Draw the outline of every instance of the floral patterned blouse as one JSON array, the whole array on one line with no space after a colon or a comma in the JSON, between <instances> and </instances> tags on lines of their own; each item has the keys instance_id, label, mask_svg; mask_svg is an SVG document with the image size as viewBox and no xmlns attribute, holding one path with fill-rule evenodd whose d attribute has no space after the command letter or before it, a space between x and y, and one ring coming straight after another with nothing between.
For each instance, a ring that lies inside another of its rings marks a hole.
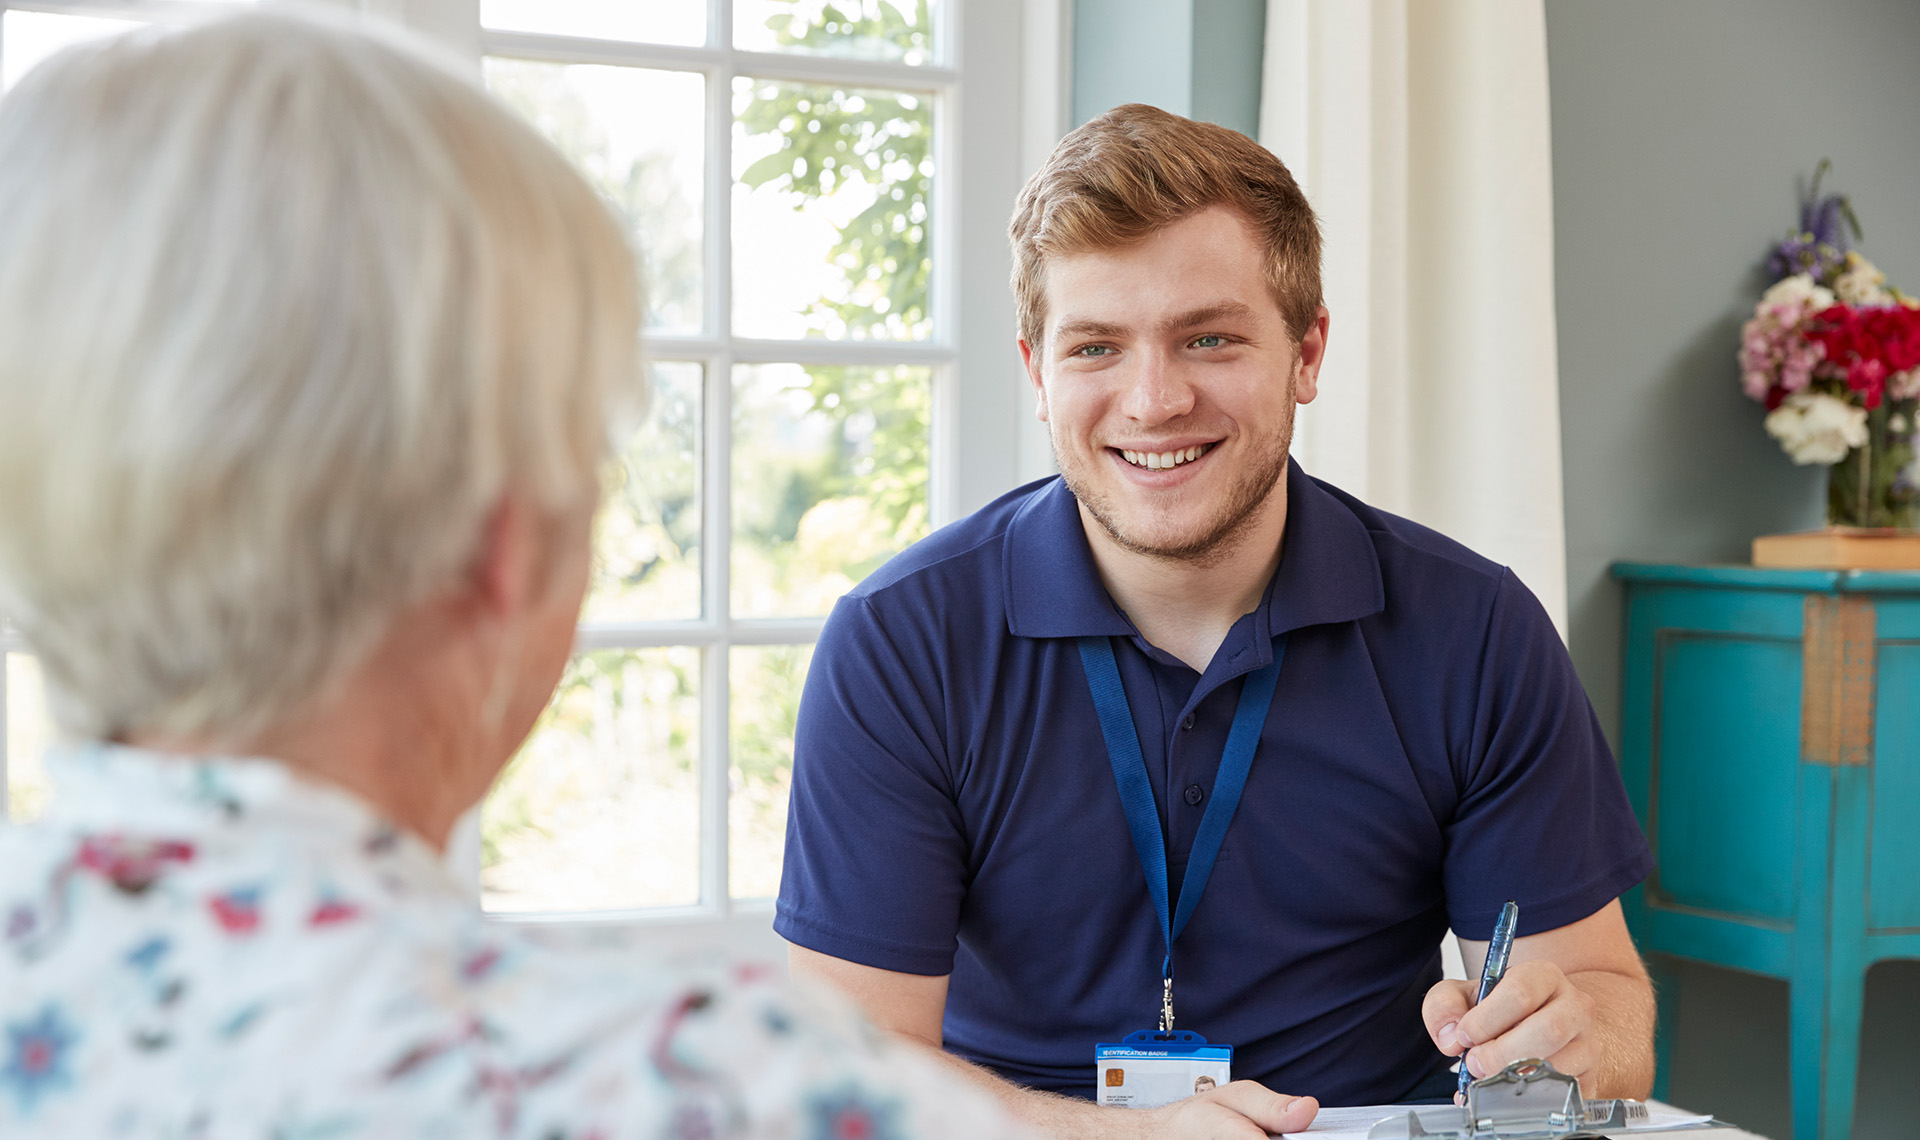
<instances>
[{"instance_id":1,"label":"floral patterned blouse","mask_svg":"<svg viewBox=\"0 0 1920 1140\"><path fill-rule=\"evenodd\" d=\"M303 781L272 761L179 758L105 746L67 749L49 759L57 800L41 823L0 829L0 1136L216 1138L525 1137L534 1140L741 1136L825 1140L997 1136L1011 1131L994 1102L931 1061L889 1044L836 999L775 984L764 970L666 966L629 951L488 922L427 845L383 822L349 794Z\"/></svg>"}]
</instances>

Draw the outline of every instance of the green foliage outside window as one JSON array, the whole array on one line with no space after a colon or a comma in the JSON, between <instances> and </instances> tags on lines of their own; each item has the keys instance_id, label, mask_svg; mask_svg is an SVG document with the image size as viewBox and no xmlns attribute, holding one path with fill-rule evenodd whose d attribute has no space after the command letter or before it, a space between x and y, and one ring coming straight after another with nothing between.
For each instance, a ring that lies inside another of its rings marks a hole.
<instances>
[{"instance_id":1,"label":"green foliage outside window","mask_svg":"<svg viewBox=\"0 0 1920 1140\"><path fill-rule=\"evenodd\" d=\"M927 532L931 375L925 367L806 366L773 401L754 401L736 384L733 478L735 599L706 598L705 606L732 605L735 616L757 616L739 604L741 582L760 583L771 595L769 617L823 613L830 597ZM873 196L839 231L829 254L836 280L803 314L811 333L866 340L923 340L929 336L930 214L933 185L931 104L925 94L742 80L750 94L737 119L748 136L777 136L779 148L742 172L742 183L790 196L795 210L846 191ZM658 218L699 200L662 183L668 162L644 153L618 169L590 111L554 65L490 60L489 83L559 142L630 221L644 248L650 238L664 245L648 252L654 314L699 312L699 246L683 218ZM736 895L768 892L777 862L793 748L793 721L811 647L742 648L732 654L730 684L733 891ZM697 472L671 473L657 461L667 452L696 455L698 401L684 392L672 394L613 482L609 519L602 523L595 592L649 598L648 585L699 563ZM791 11L767 21L783 46L805 51L828 48L836 37L871 36L924 58L928 50L927 0L791 0ZM576 658L539 729L585 740L597 735L582 713L618 702L632 675L611 651ZM483 867L494 867L514 841L541 838L541 779L526 767L529 745L490 797L483 823ZM649 779L687 780L693 752L692 724L674 726ZM697 691L697 654L649 662L674 674L666 689L676 710ZM637 618L688 616L675 613L634 613ZM598 706L581 698L586 689L600 693Z\"/></svg>"}]
</instances>

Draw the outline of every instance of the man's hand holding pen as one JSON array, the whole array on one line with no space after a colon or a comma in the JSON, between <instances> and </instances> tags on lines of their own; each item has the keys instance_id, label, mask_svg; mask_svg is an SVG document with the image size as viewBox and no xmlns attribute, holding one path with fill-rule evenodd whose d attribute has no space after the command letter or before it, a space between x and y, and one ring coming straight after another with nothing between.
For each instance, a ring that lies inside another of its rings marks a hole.
<instances>
[{"instance_id":1,"label":"man's hand holding pen","mask_svg":"<svg viewBox=\"0 0 1920 1140\"><path fill-rule=\"evenodd\" d=\"M1466 1055L1463 1063L1475 1079L1500 1071L1514 1060L1543 1057L1559 1071L1580 1079L1584 1090L1592 1088L1603 1052L1596 1030L1596 999L1573 984L1561 967L1547 960L1513 962L1500 982L1480 1003L1474 1005L1475 983L1463 980L1444 980L1427 992L1422 1016L1435 1045L1447 1056Z\"/></svg>"}]
</instances>

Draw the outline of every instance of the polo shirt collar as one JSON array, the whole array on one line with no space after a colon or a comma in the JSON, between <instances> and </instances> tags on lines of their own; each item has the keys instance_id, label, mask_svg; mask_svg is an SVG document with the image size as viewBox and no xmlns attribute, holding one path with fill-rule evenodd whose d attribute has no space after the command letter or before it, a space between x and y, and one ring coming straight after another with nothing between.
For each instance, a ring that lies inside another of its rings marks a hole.
<instances>
[{"instance_id":1,"label":"polo shirt collar","mask_svg":"<svg viewBox=\"0 0 1920 1140\"><path fill-rule=\"evenodd\" d=\"M1263 607L1273 636L1309 626L1353 621L1385 610L1385 590L1377 551L1366 524L1342 498L1306 474L1296 459L1291 461L1288 472L1288 511L1282 557Z\"/></svg>"},{"instance_id":2,"label":"polo shirt collar","mask_svg":"<svg viewBox=\"0 0 1920 1140\"><path fill-rule=\"evenodd\" d=\"M1347 504L1307 475L1296 461L1290 461L1287 475L1288 515L1281 562L1254 619L1259 641L1307 626L1355 620L1384 610L1384 590L1378 558L1366 526ZM1003 564L1009 631L1016 636L1043 638L1134 635L1134 627L1106 592L1095 566L1074 495L1057 476L1034 494L1009 520Z\"/></svg>"},{"instance_id":3,"label":"polo shirt collar","mask_svg":"<svg viewBox=\"0 0 1920 1140\"><path fill-rule=\"evenodd\" d=\"M1061 477L1056 477L1031 496L1009 521L1003 564L1009 631L1016 636L1043 638L1132 635L1136 631L1101 583L1079 513L1078 502Z\"/></svg>"}]
</instances>

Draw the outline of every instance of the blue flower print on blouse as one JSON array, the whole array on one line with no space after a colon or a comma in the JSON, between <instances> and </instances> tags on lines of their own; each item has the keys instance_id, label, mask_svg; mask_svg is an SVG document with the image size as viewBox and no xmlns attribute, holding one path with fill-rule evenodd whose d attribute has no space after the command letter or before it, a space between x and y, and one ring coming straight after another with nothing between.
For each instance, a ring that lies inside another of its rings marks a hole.
<instances>
[{"instance_id":1,"label":"blue flower print on blouse","mask_svg":"<svg viewBox=\"0 0 1920 1140\"><path fill-rule=\"evenodd\" d=\"M34 1020L7 1024L7 1062L0 1070L0 1085L12 1091L22 1116L30 1116L42 1095L70 1086L72 1081L67 1062L69 1053L78 1038L77 1032L67 1024L56 1006L48 1004Z\"/></svg>"}]
</instances>

